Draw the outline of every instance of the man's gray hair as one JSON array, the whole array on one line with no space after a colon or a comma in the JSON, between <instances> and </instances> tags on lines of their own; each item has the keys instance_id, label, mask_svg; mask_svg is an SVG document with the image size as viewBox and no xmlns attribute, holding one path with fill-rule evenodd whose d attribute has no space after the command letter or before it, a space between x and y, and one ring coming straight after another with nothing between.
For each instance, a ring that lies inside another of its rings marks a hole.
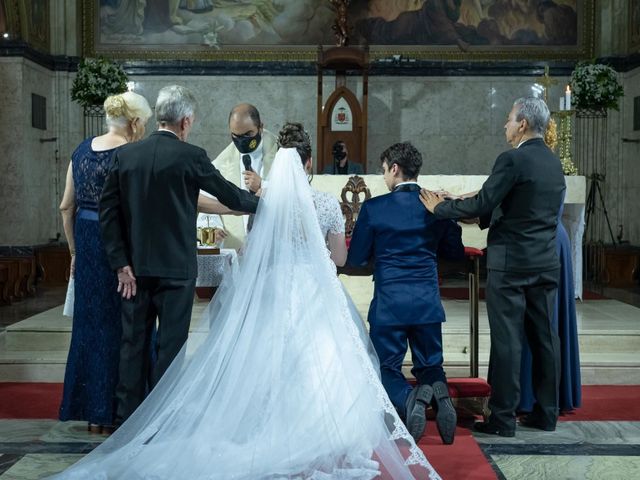
<instances>
[{"instance_id":1,"label":"man's gray hair","mask_svg":"<svg viewBox=\"0 0 640 480\"><path fill-rule=\"evenodd\" d=\"M187 88L176 85L170 85L162 88L159 92L155 107L156 122L172 125L176 125L184 118L194 115L196 104L196 100L193 94Z\"/></svg>"},{"instance_id":2,"label":"man's gray hair","mask_svg":"<svg viewBox=\"0 0 640 480\"><path fill-rule=\"evenodd\" d=\"M550 113L548 108L543 99L534 97L525 97L517 99L512 106L517 107L516 121L527 120L528 127L531 132L538 134L542 136L545 132L550 118Z\"/></svg>"}]
</instances>

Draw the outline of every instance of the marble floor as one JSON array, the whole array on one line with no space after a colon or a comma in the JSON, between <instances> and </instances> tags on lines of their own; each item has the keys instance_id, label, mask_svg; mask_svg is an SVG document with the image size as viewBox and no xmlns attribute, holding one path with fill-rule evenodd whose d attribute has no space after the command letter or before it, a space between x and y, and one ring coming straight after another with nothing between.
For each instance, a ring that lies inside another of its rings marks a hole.
<instances>
[{"instance_id":1,"label":"marble floor","mask_svg":"<svg viewBox=\"0 0 640 480\"><path fill-rule=\"evenodd\" d=\"M629 480L640 479L640 421L632 422L583 421L579 422L560 422L556 432L543 432L518 426L517 437L506 438L477 434L475 438L498 479L505 480ZM0 480L36 480L58 472L75 462L98 445L106 437L86 432L85 422L69 422L63 423L52 420L0 420ZM473 471L463 478L473 480ZM429 457L429 446L424 450Z\"/></svg>"},{"instance_id":2,"label":"marble floor","mask_svg":"<svg viewBox=\"0 0 640 480\"><path fill-rule=\"evenodd\" d=\"M502 438L478 434L474 436L494 471L497 479L554 479L640 480L640 418L639 421L565 421L560 423L556 432L548 433L519 427L516 438ZM640 385L640 306L636 292L627 292L614 299L577 302L583 384L623 383ZM65 296L64 289L43 292L39 298L9 307L0 307L0 381L17 381L3 376L4 369L10 373L21 355L31 359L20 368L25 381L41 381L36 374L32 379L29 372L41 371L51 381L61 381L70 331L70 320L62 316L59 298ZM54 420L0 420L0 480L38 479L60 471L76 461L102 441L106 437L87 432L85 422L60 423ZM458 376L468 375L468 302L464 300L448 300L444 302L448 320L445 326L445 349L449 371ZM488 346L488 325L484 305L480 303L480 346L481 376L485 374ZM207 334L200 318L207 302L195 302L192 330L194 336ZM462 478L473 479L475 474L471 471ZM2 364L4 357L12 363ZM362 311L367 305L357 305ZM40 343L45 337L48 344ZM53 352L46 349L55 346Z\"/></svg>"}]
</instances>

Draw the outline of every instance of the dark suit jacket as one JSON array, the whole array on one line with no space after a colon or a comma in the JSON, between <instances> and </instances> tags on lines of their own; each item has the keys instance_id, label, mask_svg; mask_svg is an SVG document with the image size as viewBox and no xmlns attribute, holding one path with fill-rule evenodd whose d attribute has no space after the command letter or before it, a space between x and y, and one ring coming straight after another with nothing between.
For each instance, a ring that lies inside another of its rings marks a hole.
<instances>
[{"instance_id":1,"label":"dark suit jacket","mask_svg":"<svg viewBox=\"0 0 640 480\"><path fill-rule=\"evenodd\" d=\"M543 139L537 138L526 141L518 148L503 153L497 158L491 174L475 197L462 200L445 201L436 207L435 213L438 218L481 218L481 227L489 226L487 268L501 271L528 272L551 270L560 266L556 251L556 239L557 217L566 187L560 161L544 143Z\"/></svg>"},{"instance_id":2,"label":"dark suit jacket","mask_svg":"<svg viewBox=\"0 0 640 480\"><path fill-rule=\"evenodd\" d=\"M422 206L419 200L420 187L416 184L405 184L388 194L372 198L362 205L351 239L347 263L356 266L363 266L373 259L375 288L374 297L370 306L368 318L371 325L413 325L443 322L445 318L439 294L437 266L438 255L454 260L464 258L464 249L461 239L461 227L451 220L439 220Z\"/></svg>"},{"instance_id":3,"label":"dark suit jacket","mask_svg":"<svg viewBox=\"0 0 640 480\"><path fill-rule=\"evenodd\" d=\"M211 162L203 149L181 141L172 133L158 130L144 140L122 146L115 152L112 167L105 184L100 204L100 223L107 256L113 270L131 264L135 275L171 278L188 279L197 277L196 238L197 199L200 188L215 196L225 205L233 210L255 213L259 199L225 180Z\"/></svg>"}]
</instances>

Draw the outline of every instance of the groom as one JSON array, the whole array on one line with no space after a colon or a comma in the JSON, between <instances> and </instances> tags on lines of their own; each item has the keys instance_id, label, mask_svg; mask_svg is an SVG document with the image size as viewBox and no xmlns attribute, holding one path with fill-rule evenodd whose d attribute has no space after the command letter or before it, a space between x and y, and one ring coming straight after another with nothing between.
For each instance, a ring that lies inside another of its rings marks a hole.
<instances>
[{"instance_id":1,"label":"groom","mask_svg":"<svg viewBox=\"0 0 640 480\"><path fill-rule=\"evenodd\" d=\"M371 339L380 360L382 382L391 400L416 441L422 436L426 423L426 407L433 402L439 432L444 444L453 444L456 422L456 413L449 397L443 363L441 323L446 321L439 294L437 264L438 256L458 260L464 256L460 227L453 221L438 220L431 214L421 209L417 180L422 164L422 156L409 142L394 144L381 154L384 180L391 193L370 199L362 205L351 240L347 263L361 267L373 260L375 289L368 316ZM407 350L407 341L412 351L413 373L419 385L413 390L400 369Z\"/></svg>"},{"instance_id":2,"label":"groom","mask_svg":"<svg viewBox=\"0 0 640 480\"><path fill-rule=\"evenodd\" d=\"M255 213L259 199L227 181L211 163L205 151L186 142L194 121L195 97L186 89L179 86L169 86L160 90L155 108L158 130L142 141L125 145L114 154L113 165L105 184L100 204L100 221L105 248L111 267L118 272L118 291L122 293L122 336L120 354L119 382L116 392L117 407L115 425L123 423L143 401L147 382L150 336L157 317L159 323L157 337L157 360L151 373L151 385L155 386L182 347L188 336L197 272L195 231L198 193L201 189L215 196L224 205L236 211Z\"/></svg>"}]
</instances>

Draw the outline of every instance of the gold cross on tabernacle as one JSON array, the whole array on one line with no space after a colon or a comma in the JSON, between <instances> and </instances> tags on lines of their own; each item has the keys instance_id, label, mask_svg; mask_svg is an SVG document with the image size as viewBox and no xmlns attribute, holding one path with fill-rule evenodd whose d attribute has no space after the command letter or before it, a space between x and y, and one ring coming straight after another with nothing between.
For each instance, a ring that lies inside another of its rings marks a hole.
<instances>
[{"instance_id":1,"label":"gold cross on tabernacle","mask_svg":"<svg viewBox=\"0 0 640 480\"><path fill-rule=\"evenodd\" d=\"M558 83L558 81L554 79L549 76L549 67L547 64L544 69L544 75L536 79L537 83L538 83L544 87L543 95L545 103L548 103L547 98L547 93L550 86Z\"/></svg>"}]
</instances>

